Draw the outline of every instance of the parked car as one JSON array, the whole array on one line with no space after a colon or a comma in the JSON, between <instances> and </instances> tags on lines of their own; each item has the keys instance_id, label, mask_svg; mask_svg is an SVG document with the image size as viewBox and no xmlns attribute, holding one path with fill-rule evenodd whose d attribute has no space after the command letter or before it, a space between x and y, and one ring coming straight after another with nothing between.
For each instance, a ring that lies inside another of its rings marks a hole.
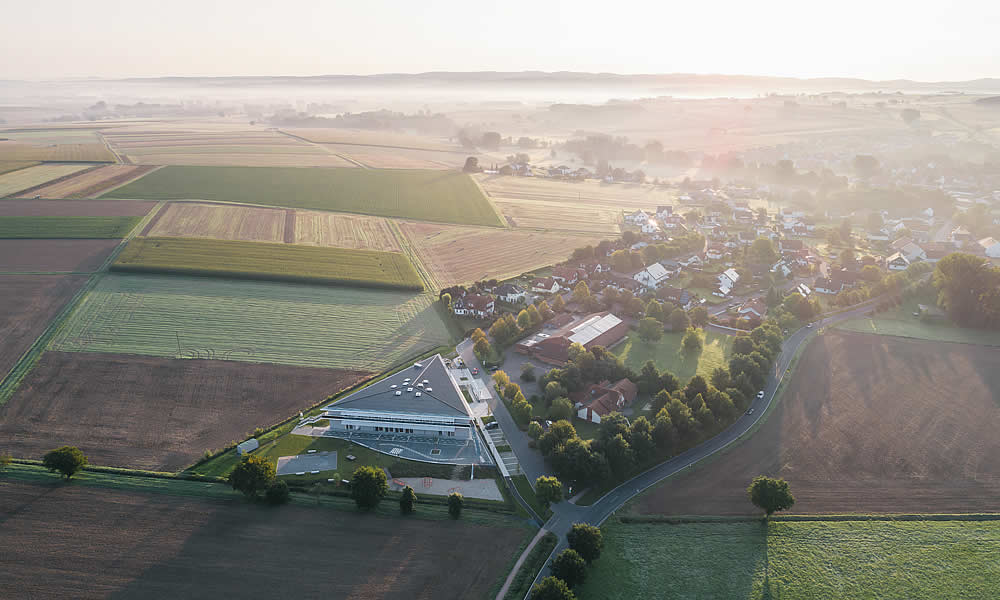
<instances>
[{"instance_id":1,"label":"parked car","mask_svg":"<svg viewBox=\"0 0 1000 600\"><path fill-rule=\"evenodd\" d=\"M759 399L765 398L764 397L765 392L762 390L758 392L757 397Z\"/></svg>"},{"instance_id":2,"label":"parked car","mask_svg":"<svg viewBox=\"0 0 1000 600\"><path fill-rule=\"evenodd\" d=\"M495 366L491 366L489 369L490 372L495 372L498 370L498 366L494 365Z\"/></svg>"},{"instance_id":3,"label":"parked car","mask_svg":"<svg viewBox=\"0 0 1000 600\"><path fill-rule=\"evenodd\" d=\"M748 415L752 415L755 409L751 408L745 413Z\"/></svg>"},{"instance_id":4,"label":"parked car","mask_svg":"<svg viewBox=\"0 0 1000 600\"><path fill-rule=\"evenodd\" d=\"M471 372L474 375L478 375L479 373L479 369L477 368L473 368Z\"/></svg>"},{"instance_id":5,"label":"parked car","mask_svg":"<svg viewBox=\"0 0 1000 600\"><path fill-rule=\"evenodd\" d=\"M485 429L487 430L498 429L499 427L499 422L497 421L491 421L485 425Z\"/></svg>"}]
</instances>

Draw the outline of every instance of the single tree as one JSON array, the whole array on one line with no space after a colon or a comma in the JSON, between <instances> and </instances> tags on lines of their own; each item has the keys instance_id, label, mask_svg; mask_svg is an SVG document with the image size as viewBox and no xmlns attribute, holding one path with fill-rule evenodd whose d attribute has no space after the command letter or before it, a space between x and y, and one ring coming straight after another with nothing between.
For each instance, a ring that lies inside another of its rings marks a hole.
<instances>
[{"instance_id":1,"label":"single tree","mask_svg":"<svg viewBox=\"0 0 1000 600\"><path fill-rule=\"evenodd\" d=\"M521 373L520 377L522 381L533 381L536 379L535 372L535 367L532 363L525 362L520 366Z\"/></svg>"},{"instance_id":2,"label":"single tree","mask_svg":"<svg viewBox=\"0 0 1000 600\"><path fill-rule=\"evenodd\" d=\"M604 548L604 538L599 527L595 527L586 523L574 523L573 526L566 535L566 540L569 544L569 547L577 551L584 560L591 563L601 557L601 549Z\"/></svg>"},{"instance_id":3,"label":"single tree","mask_svg":"<svg viewBox=\"0 0 1000 600\"><path fill-rule=\"evenodd\" d=\"M448 496L448 511L452 518L458 519L461 514L464 504L464 499L463 495L457 492L455 492Z\"/></svg>"},{"instance_id":4,"label":"single tree","mask_svg":"<svg viewBox=\"0 0 1000 600\"><path fill-rule=\"evenodd\" d=\"M281 480L275 480L267 488L265 494L265 500L272 505L280 505L288 502L290 498L290 492L289 487L285 481Z\"/></svg>"},{"instance_id":5,"label":"single tree","mask_svg":"<svg viewBox=\"0 0 1000 600\"><path fill-rule=\"evenodd\" d=\"M570 589L566 582L554 576L547 576L532 588L530 600L576 600L576 597Z\"/></svg>"},{"instance_id":6,"label":"single tree","mask_svg":"<svg viewBox=\"0 0 1000 600\"><path fill-rule=\"evenodd\" d=\"M399 501L401 514L412 514L415 510L415 505L417 500L417 496L411 486L407 485L403 490Z\"/></svg>"},{"instance_id":7,"label":"single tree","mask_svg":"<svg viewBox=\"0 0 1000 600\"><path fill-rule=\"evenodd\" d=\"M358 507L364 510L370 510L378 504L388 491L387 477L383 470L372 466L362 466L355 470L352 478L351 493Z\"/></svg>"},{"instance_id":8,"label":"single tree","mask_svg":"<svg viewBox=\"0 0 1000 600\"><path fill-rule=\"evenodd\" d=\"M256 498L259 492L265 491L275 479L275 467L263 455L245 455L229 475L229 482L233 489L241 492L251 498Z\"/></svg>"},{"instance_id":9,"label":"single tree","mask_svg":"<svg viewBox=\"0 0 1000 600\"><path fill-rule=\"evenodd\" d=\"M709 323L709 317L707 309L703 306L699 306L692 309L689 314L692 325L696 327L703 328Z\"/></svg>"},{"instance_id":10,"label":"single tree","mask_svg":"<svg viewBox=\"0 0 1000 600\"><path fill-rule=\"evenodd\" d=\"M544 431L541 425L537 421L533 421L529 424L527 432L530 438L536 441L543 435Z\"/></svg>"},{"instance_id":11,"label":"single tree","mask_svg":"<svg viewBox=\"0 0 1000 600\"><path fill-rule=\"evenodd\" d=\"M638 334L641 340L647 343L655 342L661 339L663 334L663 326L661 322L654 318L650 317L645 317L640 320L638 330Z\"/></svg>"},{"instance_id":12,"label":"single tree","mask_svg":"<svg viewBox=\"0 0 1000 600\"><path fill-rule=\"evenodd\" d=\"M43 457L43 466L50 471L54 472L58 471L68 480L85 466L87 465L87 460L83 453L78 448L70 446L64 446L46 453Z\"/></svg>"},{"instance_id":13,"label":"single tree","mask_svg":"<svg viewBox=\"0 0 1000 600\"><path fill-rule=\"evenodd\" d=\"M546 476L541 476L536 479L535 493L538 500L544 503L547 508L551 504L560 502L563 498L563 488L562 484L556 477Z\"/></svg>"},{"instance_id":14,"label":"single tree","mask_svg":"<svg viewBox=\"0 0 1000 600\"><path fill-rule=\"evenodd\" d=\"M553 560L551 564L551 571L554 576L565 581L570 588L574 588L585 581L587 573L587 563L578 552L569 547L558 554Z\"/></svg>"},{"instance_id":15,"label":"single tree","mask_svg":"<svg viewBox=\"0 0 1000 600\"><path fill-rule=\"evenodd\" d=\"M572 402L568 398L560 397L553 400L548 412L548 418L553 421L564 420L570 420L574 413Z\"/></svg>"},{"instance_id":16,"label":"single tree","mask_svg":"<svg viewBox=\"0 0 1000 600\"><path fill-rule=\"evenodd\" d=\"M478 163L478 157L471 156L466 159L463 169L464 172L469 173L475 173L481 170Z\"/></svg>"},{"instance_id":17,"label":"single tree","mask_svg":"<svg viewBox=\"0 0 1000 600\"><path fill-rule=\"evenodd\" d=\"M683 331L689 327L691 323L689 316L683 309L677 308L670 314L669 321L672 332L678 332Z\"/></svg>"},{"instance_id":18,"label":"single tree","mask_svg":"<svg viewBox=\"0 0 1000 600\"><path fill-rule=\"evenodd\" d=\"M693 356L701 352L704 346L704 342L699 331L693 328L688 328L682 340L682 351L688 356Z\"/></svg>"},{"instance_id":19,"label":"single tree","mask_svg":"<svg viewBox=\"0 0 1000 600\"><path fill-rule=\"evenodd\" d=\"M553 300L551 307L554 312L561 312L565 310L565 301L561 294L557 294Z\"/></svg>"},{"instance_id":20,"label":"single tree","mask_svg":"<svg viewBox=\"0 0 1000 600\"><path fill-rule=\"evenodd\" d=\"M642 314L644 307L641 299L636 297L632 297L625 302L624 309L625 314L632 317L637 317Z\"/></svg>"},{"instance_id":21,"label":"single tree","mask_svg":"<svg viewBox=\"0 0 1000 600\"><path fill-rule=\"evenodd\" d=\"M0 472L6 470L12 462L12 456L7 453L0 453Z\"/></svg>"},{"instance_id":22,"label":"single tree","mask_svg":"<svg viewBox=\"0 0 1000 600\"><path fill-rule=\"evenodd\" d=\"M789 489L788 483L782 479L771 478L761 475L754 478L747 490L749 498L754 505L765 511L767 517L777 511L786 510L794 505L795 500Z\"/></svg>"},{"instance_id":23,"label":"single tree","mask_svg":"<svg viewBox=\"0 0 1000 600\"><path fill-rule=\"evenodd\" d=\"M585 281L580 281L574 288L572 293L573 301L580 303L585 301L591 297L591 293L589 287Z\"/></svg>"}]
</instances>

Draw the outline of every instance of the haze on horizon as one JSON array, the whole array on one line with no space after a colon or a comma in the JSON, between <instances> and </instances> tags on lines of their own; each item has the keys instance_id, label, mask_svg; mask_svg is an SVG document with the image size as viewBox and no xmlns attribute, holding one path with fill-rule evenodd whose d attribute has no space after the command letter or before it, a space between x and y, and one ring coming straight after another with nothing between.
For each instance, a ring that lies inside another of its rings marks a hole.
<instances>
[{"instance_id":1,"label":"haze on horizon","mask_svg":"<svg viewBox=\"0 0 1000 600\"><path fill-rule=\"evenodd\" d=\"M0 25L0 79L114 78L119 77L412 73L432 71L573 71L630 73L710 73L802 77L854 77L878 80L956 81L1000 76L1000 2L965 0L921 6L897 0L878 2L851 0L810 9L789 0L770 2L765 8L731 0L677 4L626 1L610 4L593 0L483 4L444 0L419 5L383 0L355 3L310 2L279 6L260 0L183 0L167 3L113 1L98 5L56 0L49 2L10 4Z\"/></svg>"}]
</instances>

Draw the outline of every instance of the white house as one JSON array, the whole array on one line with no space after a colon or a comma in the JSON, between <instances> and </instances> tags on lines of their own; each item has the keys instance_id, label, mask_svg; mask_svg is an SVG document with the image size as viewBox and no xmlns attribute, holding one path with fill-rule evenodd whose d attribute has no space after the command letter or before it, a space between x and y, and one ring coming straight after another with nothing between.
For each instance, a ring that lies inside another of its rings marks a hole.
<instances>
[{"instance_id":1,"label":"white house","mask_svg":"<svg viewBox=\"0 0 1000 600\"><path fill-rule=\"evenodd\" d=\"M659 225L653 220L650 220L646 222L641 224L641 229L642 233L651 234L655 234L660 233L661 230Z\"/></svg>"},{"instance_id":2,"label":"white house","mask_svg":"<svg viewBox=\"0 0 1000 600\"><path fill-rule=\"evenodd\" d=\"M919 260L923 260L927 258L926 253L921 247L908 238L901 238L891 244L892 249L902 254L911 263Z\"/></svg>"},{"instance_id":3,"label":"white house","mask_svg":"<svg viewBox=\"0 0 1000 600\"><path fill-rule=\"evenodd\" d=\"M905 255L900 252L897 252L886 259L886 266L888 270L892 270L899 271L904 270L910 266L910 262Z\"/></svg>"},{"instance_id":4,"label":"white house","mask_svg":"<svg viewBox=\"0 0 1000 600\"><path fill-rule=\"evenodd\" d=\"M992 258L1000 258L1000 242L991 237L986 237L977 241L977 243L983 250L986 256Z\"/></svg>"},{"instance_id":5,"label":"white house","mask_svg":"<svg viewBox=\"0 0 1000 600\"><path fill-rule=\"evenodd\" d=\"M532 292L539 293L552 294L556 293L561 289L559 283L552 278L540 278L533 280L531 287Z\"/></svg>"},{"instance_id":6,"label":"white house","mask_svg":"<svg viewBox=\"0 0 1000 600\"><path fill-rule=\"evenodd\" d=\"M508 283L505 283L498 288L496 296L505 302L513 304L521 303L526 301L527 297L526 291L522 288L516 285Z\"/></svg>"},{"instance_id":7,"label":"white house","mask_svg":"<svg viewBox=\"0 0 1000 600\"><path fill-rule=\"evenodd\" d=\"M370 385L322 409L321 418L329 420L331 432L376 434L381 433L406 434L416 437L470 440L475 436L474 419L460 389L440 355L436 355L397 373Z\"/></svg>"},{"instance_id":8,"label":"white house","mask_svg":"<svg viewBox=\"0 0 1000 600\"><path fill-rule=\"evenodd\" d=\"M453 312L457 315L464 316L471 316L482 319L492 316L495 312L495 300L492 296L475 294L470 294L454 299L452 305Z\"/></svg>"},{"instance_id":9,"label":"white house","mask_svg":"<svg viewBox=\"0 0 1000 600\"><path fill-rule=\"evenodd\" d=\"M644 286L651 289L657 289L669 279L669 272L660 263L653 263L634 273L632 278Z\"/></svg>"},{"instance_id":10,"label":"white house","mask_svg":"<svg viewBox=\"0 0 1000 600\"><path fill-rule=\"evenodd\" d=\"M740 278L738 273L733 268L728 269L718 276L719 284L719 290L713 294L722 296L726 296L730 294Z\"/></svg>"},{"instance_id":11,"label":"white house","mask_svg":"<svg viewBox=\"0 0 1000 600\"><path fill-rule=\"evenodd\" d=\"M738 307L737 312L741 317L746 318L754 317L758 319L762 319L766 313L767 310L766 305L762 298L757 297L744 302Z\"/></svg>"},{"instance_id":12,"label":"white house","mask_svg":"<svg viewBox=\"0 0 1000 600\"><path fill-rule=\"evenodd\" d=\"M640 210L635 211L635 212L625 215L624 219L626 223L631 225L640 226L650 221L651 216L644 211Z\"/></svg>"}]
</instances>

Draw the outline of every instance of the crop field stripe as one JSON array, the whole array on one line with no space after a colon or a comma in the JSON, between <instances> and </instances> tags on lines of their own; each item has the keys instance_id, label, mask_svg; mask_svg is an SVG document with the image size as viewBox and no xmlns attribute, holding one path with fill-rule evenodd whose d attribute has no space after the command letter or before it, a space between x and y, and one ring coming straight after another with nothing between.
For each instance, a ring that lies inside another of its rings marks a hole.
<instances>
[{"instance_id":1,"label":"crop field stripe","mask_svg":"<svg viewBox=\"0 0 1000 600\"><path fill-rule=\"evenodd\" d=\"M192 200L223 201L290 208L300 208L404 218L438 222L503 227L503 222L495 207L488 201L477 183L466 174L455 171L430 170L272 167L227 167L169 166L151 173L101 197L166 200Z\"/></svg>"},{"instance_id":2,"label":"crop field stripe","mask_svg":"<svg viewBox=\"0 0 1000 600\"><path fill-rule=\"evenodd\" d=\"M51 238L74 239L106 239L123 238L133 229L140 219L139 217L115 217L81 216L66 217L56 216L0 216L0 238L27 238L36 239Z\"/></svg>"},{"instance_id":3,"label":"crop field stripe","mask_svg":"<svg viewBox=\"0 0 1000 600\"><path fill-rule=\"evenodd\" d=\"M126 245L162 207L164 203L160 202L144 217L139 221L113 251L109 255L102 266L88 280L66 303L53 318L48 326L18 360L12 368L0 381L0 406L4 405L14 393L21 382L38 361L53 338L60 330L81 301L90 291L95 288L103 273Z\"/></svg>"},{"instance_id":4,"label":"crop field stripe","mask_svg":"<svg viewBox=\"0 0 1000 600\"><path fill-rule=\"evenodd\" d=\"M408 258L400 253L255 242L186 238L150 238L134 239L112 265L112 270L121 271L208 276L276 281L354 285L395 289L422 290L424 284Z\"/></svg>"},{"instance_id":5,"label":"crop field stripe","mask_svg":"<svg viewBox=\"0 0 1000 600\"><path fill-rule=\"evenodd\" d=\"M425 289L432 290L437 290L443 287L441 283L434 277L432 273L419 257L415 249L405 235L397 222L393 220L388 220L389 227L403 251L408 256L411 263L417 271L425 286Z\"/></svg>"}]
</instances>

